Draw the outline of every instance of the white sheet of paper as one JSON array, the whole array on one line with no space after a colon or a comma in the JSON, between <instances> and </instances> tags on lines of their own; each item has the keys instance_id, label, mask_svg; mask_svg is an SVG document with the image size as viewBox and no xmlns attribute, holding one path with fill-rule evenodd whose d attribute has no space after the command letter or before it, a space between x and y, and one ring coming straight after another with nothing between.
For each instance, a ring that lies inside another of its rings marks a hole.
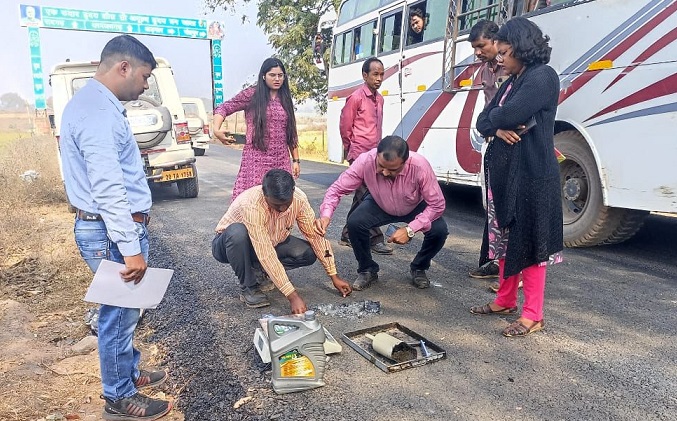
<instances>
[{"instance_id":1,"label":"white sheet of paper","mask_svg":"<svg viewBox=\"0 0 677 421\"><path fill-rule=\"evenodd\" d=\"M148 268L142 280L137 285L132 282L126 282L121 278L120 273L126 265L106 260L102 260L84 298L85 301L119 307L144 309L151 308L156 308L161 301L166 291L174 271L170 269Z\"/></svg>"}]
</instances>

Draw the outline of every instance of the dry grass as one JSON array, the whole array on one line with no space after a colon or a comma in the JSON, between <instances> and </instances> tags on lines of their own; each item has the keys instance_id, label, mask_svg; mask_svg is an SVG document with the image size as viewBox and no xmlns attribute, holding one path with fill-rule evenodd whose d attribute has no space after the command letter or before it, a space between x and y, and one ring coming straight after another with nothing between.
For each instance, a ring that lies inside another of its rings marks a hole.
<instances>
[{"instance_id":1,"label":"dry grass","mask_svg":"<svg viewBox=\"0 0 677 421\"><path fill-rule=\"evenodd\" d=\"M72 356L71 346L90 333L84 322L84 314L91 305L82 300L92 275L80 256L73 238L73 215L68 212L57 160L55 140L50 136L23 138L12 133L0 136L0 280L0 420L32 421L45 419L51 414L61 414L67 419L100 419L102 404L98 397L101 391L97 352L79 356ZM155 346L146 345L142 340L151 333L147 327L139 332L137 346L143 351L146 365L158 365L164 354ZM35 170L41 175L33 182L25 182L18 176L28 170ZM184 416L176 410L166 417L168 421L182 421ZM164 397L163 392L156 392L155 397Z\"/></svg>"},{"instance_id":2,"label":"dry grass","mask_svg":"<svg viewBox=\"0 0 677 421\"><path fill-rule=\"evenodd\" d=\"M326 131L322 130L308 130L299 132L299 154L302 159L306 159L318 161L327 161L328 157L327 153L326 136Z\"/></svg>"},{"instance_id":3,"label":"dry grass","mask_svg":"<svg viewBox=\"0 0 677 421\"><path fill-rule=\"evenodd\" d=\"M66 414L75 412L79 406L92 398L91 388L98 389L95 354L84 371L61 376L52 371L52 367L60 362L69 350L68 345L84 337L88 332L82 321L87 304L81 300L91 276L79 255L72 239L72 215L68 213L57 161L54 139L50 137L12 138L6 134L0 146L0 264L0 303L18 302L25 313L25 323L13 326L11 342L25 345L21 355L4 352L0 356L0 420L34 420L55 412ZM28 170L35 170L41 175L33 182L25 182L18 176ZM10 324L20 318L9 312L4 320ZM0 307L0 321L3 315Z\"/></svg>"},{"instance_id":4,"label":"dry grass","mask_svg":"<svg viewBox=\"0 0 677 421\"><path fill-rule=\"evenodd\" d=\"M58 253L61 250L49 250L53 241L49 228L49 217L58 207L66 211L65 199L56 156L57 152L54 139L48 136L40 137L23 138L3 141L0 151L0 212L3 216L0 220L0 255L5 257L18 255L26 258L28 249L40 255L41 259L52 257L44 254L46 248L49 253ZM40 175L33 181L24 181L19 176L29 170L35 171ZM2 267L12 262L4 261Z\"/></svg>"}]
</instances>

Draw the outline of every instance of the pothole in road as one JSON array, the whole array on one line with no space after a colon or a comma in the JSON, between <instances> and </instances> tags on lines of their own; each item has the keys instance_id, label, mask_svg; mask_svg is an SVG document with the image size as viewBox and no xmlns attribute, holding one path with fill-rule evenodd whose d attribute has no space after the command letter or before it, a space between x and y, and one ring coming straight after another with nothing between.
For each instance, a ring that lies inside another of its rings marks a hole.
<instances>
[{"instance_id":1,"label":"pothole in road","mask_svg":"<svg viewBox=\"0 0 677 421\"><path fill-rule=\"evenodd\" d=\"M338 304L332 303L324 304L320 304L310 307L317 313L327 316L343 318L361 318L373 314L381 314L381 306L380 301L363 300L351 303L344 303Z\"/></svg>"}]
</instances>

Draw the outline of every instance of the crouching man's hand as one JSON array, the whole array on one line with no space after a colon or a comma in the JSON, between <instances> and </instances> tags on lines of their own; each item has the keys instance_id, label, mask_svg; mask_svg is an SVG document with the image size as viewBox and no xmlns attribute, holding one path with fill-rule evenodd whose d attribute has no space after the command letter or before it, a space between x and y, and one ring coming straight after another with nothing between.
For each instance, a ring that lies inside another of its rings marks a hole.
<instances>
[{"instance_id":1,"label":"crouching man's hand","mask_svg":"<svg viewBox=\"0 0 677 421\"><path fill-rule=\"evenodd\" d=\"M330 277L332 282L335 288L341 293L343 297L346 297L351 294L352 290L351 286L348 282L341 278L337 275L333 275L331 276Z\"/></svg>"},{"instance_id":2,"label":"crouching man's hand","mask_svg":"<svg viewBox=\"0 0 677 421\"><path fill-rule=\"evenodd\" d=\"M402 227L400 228L395 231L395 233L386 241L398 244L407 244L411 239L408 235L406 228Z\"/></svg>"},{"instance_id":3,"label":"crouching man's hand","mask_svg":"<svg viewBox=\"0 0 677 421\"><path fill-rule=\"evenodd\" d=\"M290 301L291 310L292 314L302 314L307 311L307 307L303 299L299 296L298 292L294 291L286 298Z\"/></svg>"},{"instance_id":4,"label":"crouching man's hand","mask_svg":"<svg viewBox=\"0 0 677 421\"><path fill-rule=\"evenodd\" d=\"M323 236L326 234L326 230L330 222L330 218L326 217L319 217L321 218L317 218L314 222L314 229L317 234Z\"/></svg>"}]
</instances>

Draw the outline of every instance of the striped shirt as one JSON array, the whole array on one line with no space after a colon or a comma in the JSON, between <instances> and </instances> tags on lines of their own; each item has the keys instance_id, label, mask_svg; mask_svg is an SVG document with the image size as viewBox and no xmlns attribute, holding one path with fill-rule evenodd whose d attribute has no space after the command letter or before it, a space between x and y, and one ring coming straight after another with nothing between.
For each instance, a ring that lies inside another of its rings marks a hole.
<instances>
[{"instance_id":1,"label":"striped shirt","mask_svg":"<svg viewBox=\"0 0 677 421\"><path fill-rule=\"evenodd\" d=\"M304 192L296 186L291 206L284 212L280 213L269 207L263 194L262 186L258 185L248 189L237 196L217 225L216 232L221 234L231 223L242 223L247 229L253 248L263 268L277 287L287 297L295 290L278 258L274 247L288 238L294 225L295 220L301 232L310 243L318 259L324 267L328 275L332 276L337 274L333 253L330 243L322 236L316 234L314 228L315 214Z\"/></svg>"}]
</instances>

